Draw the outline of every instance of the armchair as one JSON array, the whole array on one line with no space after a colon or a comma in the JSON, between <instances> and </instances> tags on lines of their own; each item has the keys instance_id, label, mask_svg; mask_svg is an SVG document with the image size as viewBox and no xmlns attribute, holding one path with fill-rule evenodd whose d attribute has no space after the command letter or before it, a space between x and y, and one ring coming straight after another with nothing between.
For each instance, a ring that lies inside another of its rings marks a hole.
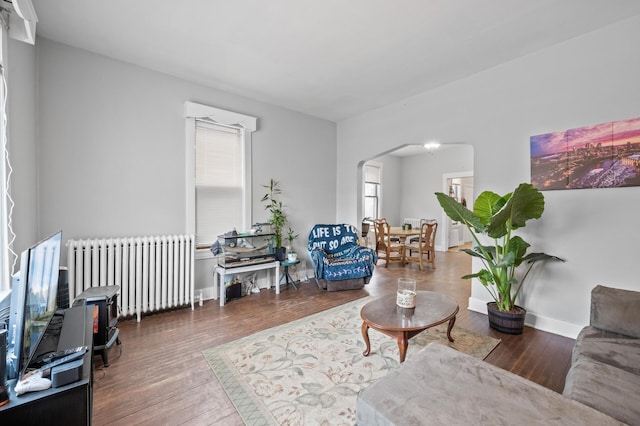
<instances>
[{"instance_id":1,"label":"armchair","mask_svg":"<svg viewBox=\"0 0 640 426\"><path fill-rule=\"evenodd\" d=\"M358 245L358 230L353 226L346 224L317 224L310 233L308 240L308 249L312 263L314 267L315 277L318 286L329 291L356 289L362 288L369 280L373 272L374 264L377 260L377 254L371 249Z\"/></svg>"}]
</instances>

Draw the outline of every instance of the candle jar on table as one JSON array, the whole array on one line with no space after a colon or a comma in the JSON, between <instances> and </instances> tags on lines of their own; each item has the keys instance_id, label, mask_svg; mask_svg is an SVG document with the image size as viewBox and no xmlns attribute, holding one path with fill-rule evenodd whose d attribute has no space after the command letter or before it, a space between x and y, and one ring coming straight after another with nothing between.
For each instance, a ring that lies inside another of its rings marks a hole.
<instances>
[{"instance_id":1,"label":"candle jar on table","mask_svg":"<svg viewBox=\"0 0 640 426\"><path fill-rule=\"evenodd\" d=\"M398 307L405 308L415 308L416 304L416 283L415 279L407 278L398 278L397 289L397 296L396 303Z\"/></svg>"}]
</instances>

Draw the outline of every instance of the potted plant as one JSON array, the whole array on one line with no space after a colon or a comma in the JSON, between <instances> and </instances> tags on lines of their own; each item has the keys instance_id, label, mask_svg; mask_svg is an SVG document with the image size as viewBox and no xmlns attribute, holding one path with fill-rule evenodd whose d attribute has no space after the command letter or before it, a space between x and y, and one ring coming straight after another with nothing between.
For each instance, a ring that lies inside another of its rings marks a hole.
<instances>
[{"instance_id":1,"label":"potted plant","mask_svg":"<svg viewBox=\"0 0 640 426\"><path fill-rule=\"evenodd\" d=\"M269 211L271 215L269 220L274 236L274 249L277 260L281 261L285 259L286 249L282 245L283 228L287 222L287 218L283 208L283 203L277 198L281 193L278 182L271 178L269 185L261 185L269 190L263 197L261 201L265 203L265 209Z\"/></svg>"},{"instance_id":2,"label":"potted plant","mask_svg":"<svg viewBox=\"0 0 640 426\"><path fill-rule=\"evenodd\" d=\"M513 230L524 227L527 220L540 218L544 210L544 198L541 192L530 184L522 183L511 193L501 196L490 191L482 192L475 201L473 213L461 203L443 193L435 193L445 213L453 220L464 224L469 230L475 242L473 249L463 249L467 254L481 259L484 267L475 273L463 276L463 279L477 278L490 293L494 301L487 304L490 326L497 330L512 334L521 334L524 325L525 309L515 304L516 299L529 273L536 262L547 260L565 260L543 253L526 253L530 245L520 237L512 235ZM529 264L522 278L516 278L516 269L523 263ZM492 245L482 245L481 235L493 240Z\"/></svg>"},{"instance_id":3,"label":"potted plant","mask_svg":"<svg viewBox=\"0 0 640 426\"><path fill-rule=\"evenodd\" d=\"M287 238L289 243L287 248L288 252L288 259L289 261L293 261L297 260L297 254L293 249L293 241L298 237L298 233L296 235L291 227L288 228L288 233Z\"/></svg>"}]
</instances>

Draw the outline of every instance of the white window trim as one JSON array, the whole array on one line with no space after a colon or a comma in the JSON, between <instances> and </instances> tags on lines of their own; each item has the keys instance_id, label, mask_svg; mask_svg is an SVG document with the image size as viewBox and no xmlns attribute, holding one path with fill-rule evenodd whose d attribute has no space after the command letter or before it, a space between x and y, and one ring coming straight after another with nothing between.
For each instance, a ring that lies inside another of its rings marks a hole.
<instances>
[{"instance_id":1,"label":"white window trim","mask_svg":"<svg viewBox=\"0 0 640 426\"><path fill-rule=\"evenodd\" d=\"M188 101L184 104L184 115L186 119L186 220L186 234L196 235L196 222L195 217L196 207L195 184L195 144L196 120L202 120L206 119L216 123L244 128L244 165L245 169L243 186L245 187L245 194L243 202L243 224L245 229L249 229L251 221L251 200L252 164L251 160L252 134L257 128L257 118L250 116Z\"/></svg>"},{"instance_id":2,"label":"white window trim","mask_svg":"<svg viewBox=\"0 0 640 426\"><path fill-rule=\"evenodd\" d=\"M362 214L364 214L365 194L364 187L365 189L366 176L365 169L367 165L379 168L379 180L378 207L378 211L376 214L376 218L380 216L382 210L383 198L383 164L384 163L372 160L369 160L364 163L362 167L362 182L361 180L362 190L361 192L362 196Z\"/></svg>"}]
</instances>

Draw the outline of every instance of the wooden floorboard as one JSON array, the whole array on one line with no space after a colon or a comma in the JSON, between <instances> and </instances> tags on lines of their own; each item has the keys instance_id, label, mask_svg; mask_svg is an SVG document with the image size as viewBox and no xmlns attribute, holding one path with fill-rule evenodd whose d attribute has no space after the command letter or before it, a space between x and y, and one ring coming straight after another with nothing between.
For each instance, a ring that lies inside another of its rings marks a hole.
<instances>
[{"instance_id":1,"label":"wooden floorboard","mask_svg":"<svg viewBox=\"0 0 640 426\"><path fill-rule=\"evenodd\" d=\"M180 309L143 316L142 321L124 320L119 323L121 344L109 351L110 367L102 367L100 357L95 357L96 365L93 404L93 420L95 425L182 425L243 425L242 421L201 354L203 350L367 296L378 296L395 292L397 277L414 277L419 290L430 290L445 294L457 300L461 308L456 322L457 326L502 339L502 343L486 358L487 362L531 380L557 392L561 392L570 363L574 340L526 327L523 335L513 336L499 333L489 328L486 316L467 309L471 283L459 278L470 271L469 255L455 252L437 252L436 269L420 270L417 264L404 267L394 263L387 268L380 262L370 283L361 290L327 292L319 289L313 281L298 284L298 290L283 286L280 296L267 289L231 302L221 308L216 300L206 301L202 307Z\"/></svg>"}]
</instances>

